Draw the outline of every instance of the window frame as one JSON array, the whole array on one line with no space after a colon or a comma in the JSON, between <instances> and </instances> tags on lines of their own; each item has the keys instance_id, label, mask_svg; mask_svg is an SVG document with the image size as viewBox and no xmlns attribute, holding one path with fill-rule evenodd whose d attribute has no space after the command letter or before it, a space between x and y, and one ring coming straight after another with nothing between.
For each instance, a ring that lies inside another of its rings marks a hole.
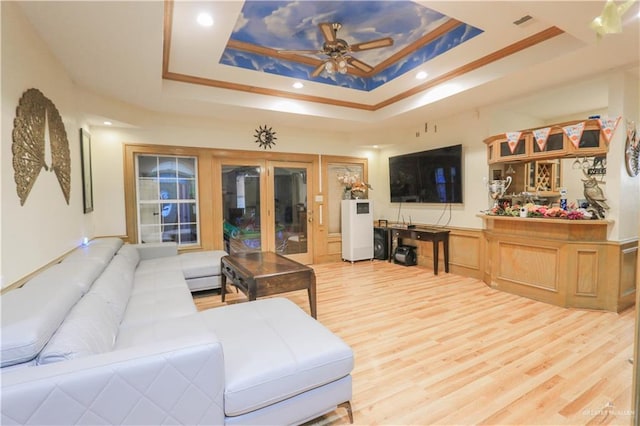
<instances>
[{"instance_id":1,"label":"window frame","mask_svg":"<svg viewBox=\"0 0 640 426\"><path fill-rule=\"evenodd\" d=\"M200 227L198 178L198 157L193 155L154 154L146 153L139 153L134 156L136 202L137 226L137 240L143 242L142 238L144 229L158 226L175 225L179 231L175 242L181 247L199 246L201 238ZM174 204L176 209L176 218L175 222L164 224L162 222L158 225L153 224L149 225L141 223L141 209L143 205L158 206L158 214L164 215L164 204ZM155 158L158 175L151 177L140 176L140 161L142 157ZM181 178L179 174L179 165L180 159L193 160L193 178ZM146 199L141 198L141 188L140 184L145 181L153 182L158 197ZM181 198L179 188L181 179L193 181L193 198ZM162 176L160 165L164 158L175 161L175 176ZM184 225L195 225L196 231L196 240L183 243L181 230ZM195 221L181 222L181 205L192 205L195 210ZM161 198L163 183L172 183L175 187L175 198ZM161 231L160 240L151 242L164 242Z\"/></svg>"}]
</instances>

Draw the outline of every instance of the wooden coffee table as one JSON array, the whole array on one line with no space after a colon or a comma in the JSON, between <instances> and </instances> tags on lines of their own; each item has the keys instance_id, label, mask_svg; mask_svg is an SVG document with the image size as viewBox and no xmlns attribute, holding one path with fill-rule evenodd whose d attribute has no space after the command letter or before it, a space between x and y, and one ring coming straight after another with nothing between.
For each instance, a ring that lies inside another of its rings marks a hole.
<instances>
[{"instance_id":1,"label":"wooden coffee table","mask_svg":"<svg viewBox=\"0 0 640 426\"><path fill-rule=\"evenodd\" d=\"M298 290L307 289L312 317L317 319L316 306L316 283L314 269L272 252L252 252L235 254L222 257L221 262L221 296L223 303L225 299L227 279L247 296L250 301L254 300L258 297L266 296Z\"/></svg>"}]
</instances>

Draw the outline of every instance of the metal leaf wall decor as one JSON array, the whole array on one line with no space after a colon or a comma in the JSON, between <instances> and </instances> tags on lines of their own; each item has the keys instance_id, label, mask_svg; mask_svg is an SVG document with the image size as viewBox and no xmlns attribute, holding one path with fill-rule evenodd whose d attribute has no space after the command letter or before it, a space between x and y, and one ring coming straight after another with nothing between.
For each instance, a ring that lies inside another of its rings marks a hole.
<instances>
[{"instance_id":1,"label":"metal leaf wall decor","mask_svg":"<svg viewBox=\"0 0 640 426\"><path fill-rule=\"evenodd\" d=\"M42 168L55 172L67 204L69 204L70 194L70 178L71 166L69 146L66 131L61 117L55 105L37 89L31 88L24 92L17 107L12 136L13 142L12 146L13 158L14 176L21 205L24 204ZM45 143L47 130L51 147L51 164L47 166L45 158Z\"/></svg>"}]
</instances>

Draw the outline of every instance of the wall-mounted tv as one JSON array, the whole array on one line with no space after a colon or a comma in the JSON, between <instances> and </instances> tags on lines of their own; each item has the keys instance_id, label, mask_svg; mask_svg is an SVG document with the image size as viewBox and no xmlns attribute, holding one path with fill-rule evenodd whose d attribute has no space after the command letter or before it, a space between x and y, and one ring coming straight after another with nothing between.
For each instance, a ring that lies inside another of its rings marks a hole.
<instances>
[{"instance_id":1,"label":"wall-mounted tv","mask_svg":"<svg viewBox=\"0 0 640 426\"><path fill-rule=\"evenodd\" d=\"M390 196L392 202L439 203L463 203L462 188L462 144L447 147L395 156L389 158Z\"/></svg>"}]
</instances>

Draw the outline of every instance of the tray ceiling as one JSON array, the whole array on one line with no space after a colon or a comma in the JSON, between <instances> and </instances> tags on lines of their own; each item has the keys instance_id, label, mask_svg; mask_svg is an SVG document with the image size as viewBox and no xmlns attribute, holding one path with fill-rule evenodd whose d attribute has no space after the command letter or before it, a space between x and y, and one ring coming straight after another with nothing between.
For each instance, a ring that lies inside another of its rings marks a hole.
<instances>
[{"instance_id":1,"label":"tray ceiling","mask_svg":"<svg viewBox=\"0 0 640 426\"><path fill-rule=\"evenodd\" d=\"M78 84L91 90L154 111L240 119L248 113L272 119L277 113L278 123L321 128L332 122L336 129L352 130L362 125L397 125L514 99L592 78L616 68L637 70L639 53L638 3L634 4L623 23L623 32L598 39L588 23L601 12L605 1L494 1L261 1L19 2L26 16ZM322 55L306 54L292 60L277 52L283 49L315 49L322 43L319 22L341 22L339 37L352 44L382 37L393 37L393 46L353 53L359 59L375 68L371 73L310 77L311 72L323 59ZM575 106L566 97L552 101L542 114L555 114L604 107L602 90L594 88L593 101L582 97ZM198 26L195 18L204 11L213 17L212 27ZM415 77L420 70L428 75L422 81ZM302 88L291 87L294 82L304 83ZM521 24L516 23L526 16L532 17Z\"/></svg>"}]
</instances>

